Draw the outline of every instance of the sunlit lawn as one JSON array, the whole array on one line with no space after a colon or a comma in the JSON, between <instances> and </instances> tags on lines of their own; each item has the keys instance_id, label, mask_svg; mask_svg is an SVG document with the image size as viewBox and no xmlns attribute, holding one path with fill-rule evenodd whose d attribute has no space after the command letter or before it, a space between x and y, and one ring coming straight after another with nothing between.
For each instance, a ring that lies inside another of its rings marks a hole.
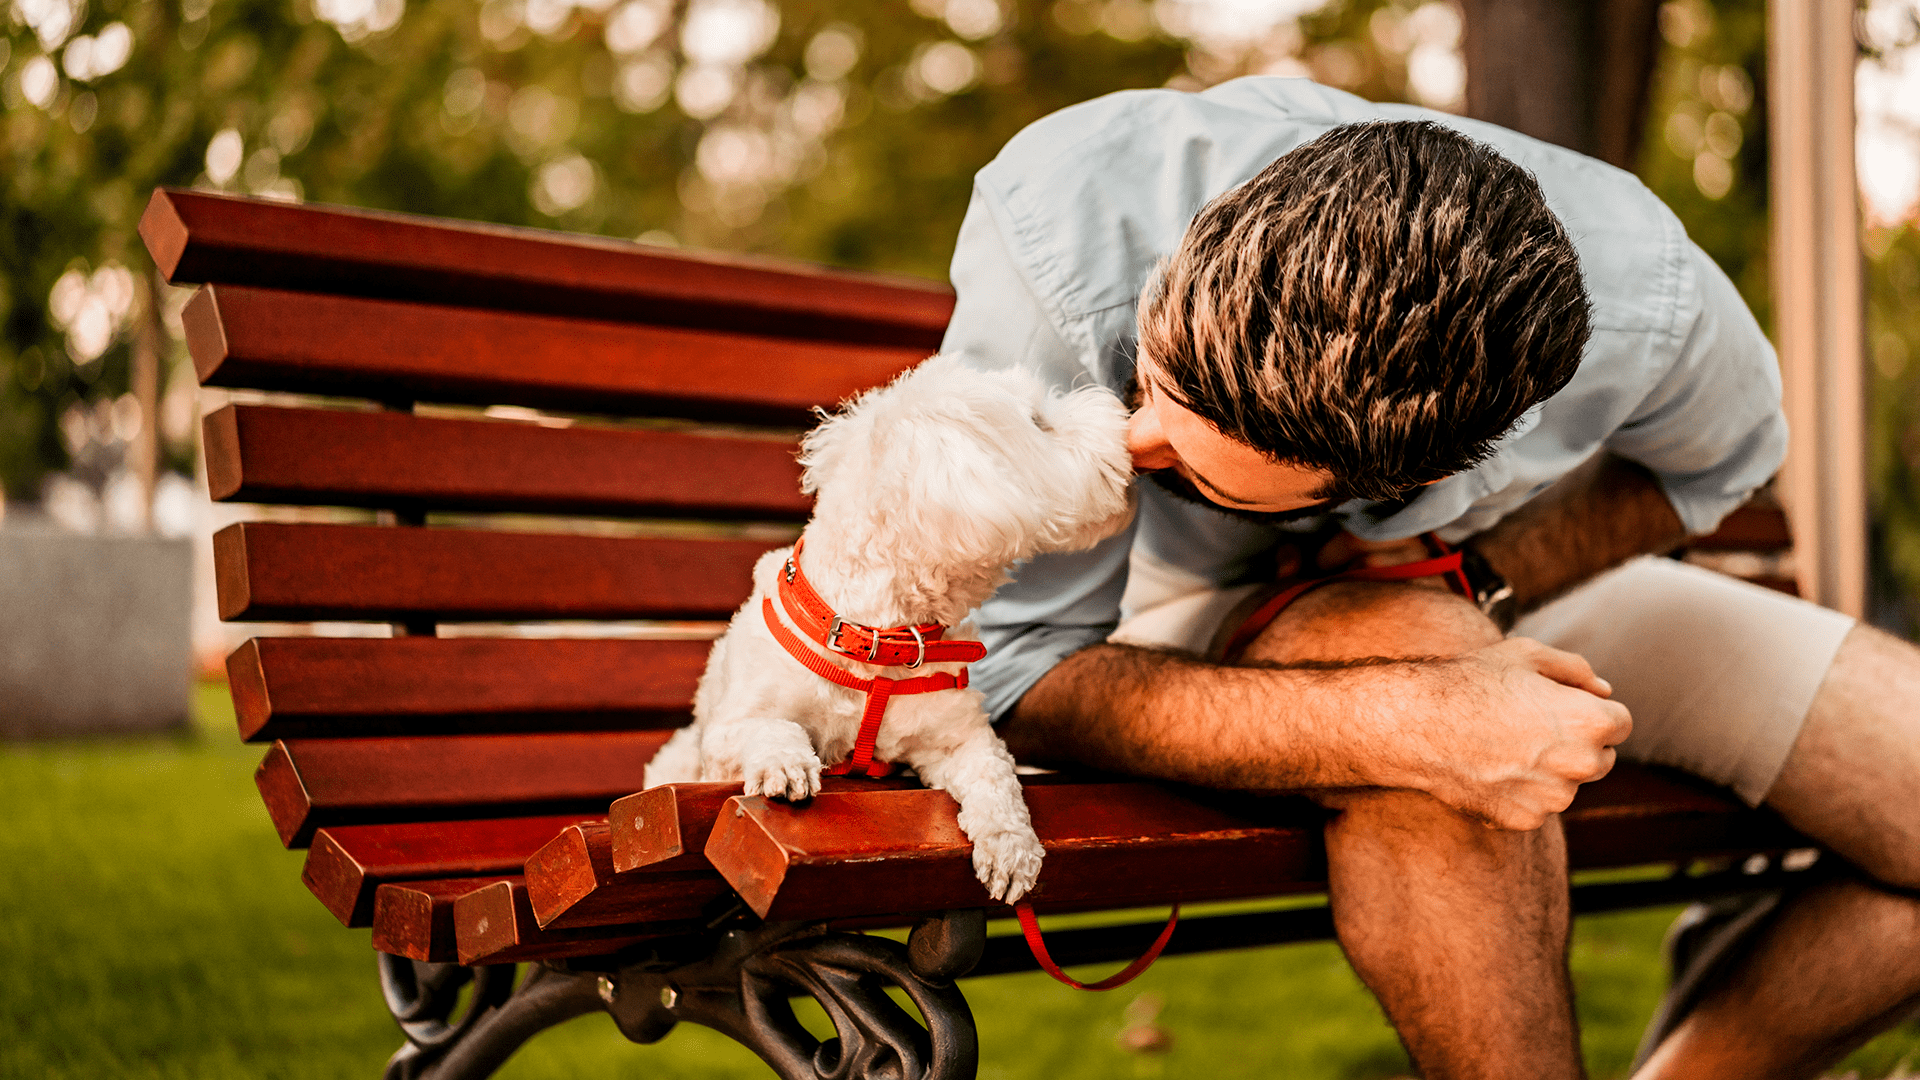
<instances>
[{"instance_id":1,"label":"sunlit lawn","mask_svg":"<svg viewBox=\"0 0 1920 1080\"><path fill-rule=\"evenodd\" d=\"M366 930L343 930L298 882L301 855L279 849L250 780L261 751L235 742L223 686L203 687L198 735L173 739L0 747L0 1066L5 1077L375 1077L400 1038L380 1003ZM979 1023L985 1079L1174 1077L1366 1080L1405 1074L1408 1065L1393 1036L1332 945L1317 944L1164 960L1138 982L1114 994L1079 994L1032 974L965 983ZM1579 923L1574 960L1589 1062L1597 1078L1621 1076L1662 986L1657 945L1673 909L1588 918ZM756 1078L771 1075L749 1053L708 1031L684 1026L655 1047L627 1045L604 1017L589 1016L536 1039L501 1072L506 1077ZM1128 1003L1147 992L1165 1000L1159 1021L1172 1035L1172 1051L1154 1058L1130 1055L1115 1044ZM1865 1077L1882 1076L1909 1056L1920 1063L1920 1028L1909 1027L1876 1042L1847 1063Z\"/></svg>"}]
</instances>

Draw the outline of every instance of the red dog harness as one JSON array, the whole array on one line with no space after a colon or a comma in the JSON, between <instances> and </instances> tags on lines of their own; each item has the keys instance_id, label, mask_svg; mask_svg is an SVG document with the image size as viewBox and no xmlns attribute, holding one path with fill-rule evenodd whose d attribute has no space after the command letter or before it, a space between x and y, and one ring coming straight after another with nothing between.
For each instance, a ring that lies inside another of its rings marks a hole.
<instances>
[{"instance_id":1,"label":"red dog harness","mask_svg":"<svg viewBox=\"0 0 1920 1080\"><path fill-rule=\"evenodd\" d=\"M796 543L779 575L778 590L783 610L808 638L834 653L867 664L916 668L927 662L973 662L985 656L985 646L977 641L944 641L945 626L931 623L888 628L871 627L841 618L819 595L798 566L803 541ZM893 766L873 759L878 734L890 697L964 688L970 684L965 668L957 674L939 673L902 680L879 675L861 679L808 647L778 619L770 597L763 599L763 615L771 633L787 652L811 671L833 683L867 695L859 732L850 758L825 770L830 776L861 772L871 777L888 776Z\"/></svg>"},{"instance_id":2,"label":"red dog harness","mask_svg":"<svg viewBox=\"0 0 1920 1080\"><path fill-rule=\"evenodd\" d=\"M943 641L946 626L932 623L886 628L871 627L844 619L817 593L798 564L803 542L797 542L778 576L777 589L784 612L809 639L840 657L871 665L916 668L925 663L968 663L983 658L987 649L978 641ZM791 656L815 674L831 682L867 695L856 743L849 759L824 770L829 775L859 774L880 778L891 772L892 764L874 760L875 745L888 701L894 696L968 687L967 670L901 679L857 676L806 646L778 617L771 597L764 597L763 616L771 634ZM1108 990L1133 980L1156 960L1170 939L1178 918L1178 906L1151 949L1115 976L1086 985L1071 979L1049 956L1031 906L1023 901L1015 905L1024 936L1037 962L1055 979L1082 990Z\"/></svg>"}]
</instances>

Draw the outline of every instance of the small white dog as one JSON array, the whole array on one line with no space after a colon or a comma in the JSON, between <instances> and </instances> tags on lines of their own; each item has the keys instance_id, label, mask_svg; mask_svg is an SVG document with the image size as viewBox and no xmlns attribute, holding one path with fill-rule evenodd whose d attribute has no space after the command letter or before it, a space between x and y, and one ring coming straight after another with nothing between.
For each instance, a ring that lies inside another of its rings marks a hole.
<instances>
[{"instance_id":1,"label":"small white dog","mask_svg":"<svg viewBox=\"0 0 1920 1080\"><path fill-rule=\"evenodd\" d=\"M754 568L754 592L716 643L696 695L693 724L675 734L646 768L645 782L744 780L745 793L804 800L819 791L823 763L900 763L959 802L958 824L973 842L975 871L994 899L1016 900L1034 885L1043 858L1009 754L987 720L979 692L966 687L964 662L984 652L966 616L1006 580L1009 565L1042 552L1086 548L1124 527L1132 512L1125 409L1114 395L1096 386L1056 393L1026 371L980 372L948 357L935 357L827 418L802 442L803 489L817 496L814 515L794 548L770 552Z\"/></svg>"}]
</instances>

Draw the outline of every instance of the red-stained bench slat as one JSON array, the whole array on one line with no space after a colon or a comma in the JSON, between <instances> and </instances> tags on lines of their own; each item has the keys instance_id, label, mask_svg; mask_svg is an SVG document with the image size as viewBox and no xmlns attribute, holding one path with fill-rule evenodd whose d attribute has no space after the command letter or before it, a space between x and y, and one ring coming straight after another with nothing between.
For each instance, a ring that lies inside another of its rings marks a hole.
<instances>
[{"instance_id":1,"label":"red-stained bench slat","mask_svg":"<svg viewBox=\"0 0 1920 1080\"><path fill-rule=\"evenodd\" d=\"M616 537L461 528L408 528L300 523L239 522L213 537L220 616L229 621L355 620L390 621L411 617L440 621L536 619L727 619L750 593L753 562L780 543L765 540Z\"/></svg>"},{"instance_id":2,"label":"red-stained bench slat","mask_svg":"<svg viewBox=\"0 0 1920 1080\"><path fill-rule=\"evenodd\" d=\"M599 818L578 814L468 821L412 822L341 826L316 831L302 871L302 881L346 927L370 926L376 888L386 883L518 873L529 856L567 827Z\"/></svg>"},{"instance_id":3,"label":"red-stained bench slat","mask_svg":"<svg viewBox=\"0 0 1920 1080\"><path fill-rule=\"evenodd\" d=\"M340 825L554 815L566 813L602 815L609 802L643 786L644 766L671 733L662 731L297 740L278 740L256 771L255 779L282 842L290 847L307 847L317 829Z\"/></svg>"},{"instance_id":4,"label":"red-stained bench slat","mask_svg":"<svg viewBox=\"0 0 1920 1080\"><path fill-rule=\"evenodd\" d=\"M928 348L812 341L513 313L212 284L201 289L181 313L189 349L202 385L411 401L518 405L580 412L725 418L729 420L805 424L813 407L832 405L925 359Z\"/></svg>"},{"instance_id":5,"label":"red-stained bench slat","mask_svg":"<svg viewBox=\"0 0 1920 1080\"><path fill-rule=\"evenodd\" d=\"M203 443L210 493L216 501L626 516L799 520L808 514L812 500L800 493L796 447L789 441L656 430L579 426L557 428L504 420L427 417L403 413L227 405L205 417Z\"/></svg>"},{"instance_id":6,"label":"red-stained bench slat","mask_svg":"<svg viewBox=\"0 0 1920 1080\"><path fill-rule=\"evenodd\" d=\"M1753 502L1736 509L1724 519L1713 534L1689 539L1686 546L1693 549L1713 551L1750 551L1763 553L1789 550L1792 546L1792 538L1785 513L1780 507Z\"/></svg>"},{"instance_id":7,"label":"red-stained bench slat","mask_svg":"<svg viewBox=\"0 0 1920 1080\"><path fill-rule=\"evenodd\" d=\"M1253 820L1186 797L1168 788L1139 781L1024 784L1035 830L1047 848L1047 861L1031 897L1039 908L1144 906L1176 899L1193 901L1311 891L1325 879L1318 810L1291 800L1273 800L1277 821ZM720 813L706 846L707 857L755 912L770 920L847 918L994 905L973 873L970 844L955 821L956 805L943 791L903 790L824 792L802 807L757 796L733 798Z\"/></svg>"},{"instance_id":8,"label":"red-stained bench slat","mask_svg":"<svg viewBox=\"0 0 1920 1080\"><path fill-rule=\"evenodd\" d=\"M683 725L712 643L707 640L666 640L401 637L387 638L252 638L229 656L226 666L242 739L261 742L292 738L665 728Z\"/></svg>"},{"instance_id":9,"label":"red-stained bench slat","mask_svg":"<svg viewBox=\"0 0 1920 1080\"><path fill-rule=\"evenodd\" d=\"M458 960L463 964L497 964L611 953L632 944L696 931L701 927L700 912L670 898L649 912L685 914L684 920L651 921L644 925L599 926L544 930L537 925L523 880L514 878L469 891L452 902L452 922Z\"/></svg>"},{"instance_id":10,"label":"red-stained bench slat","mask_svg":"<svg viewBox=\"0 0 1920 1080\"><path fill-rule=\"evenodd\" d=\"M1217 805L1153 783L1103 781L1080 783L1051 778L1025 784L1026 801L1048 858L1030 898L1042 910L1110 908L1275 895L1324 887L1323 812L1296 799ZM802 807L759 797L730 798L720 811L705 848L710 861L758 914L767 919L833 919L993 905L972 873L970 844L957 826L954 802L941 791L824 792ZM1809 844L1767 811L1754 811L1721 795L1623 763L1605 780L1586 786L1564 817L1572 866L1583 869L1782 849Z\"/></svg>"},{"instance_id":11,"label":"red-stained bench slat","mask_svg":"<svg viewBox=\"0 0 1920 1080\"><path fill-rule=\"evenodd\" d=\"M218 282L678 326L706 327L829 340L881 342L932 350L938 345L953 307L953 291L942 283L908 277L833 270L809 264L763 258L674 251L620 240L313 204L295 205L172 189L156 190L138 228L161 273L174 284Z\"/></svg>"},{"instance_id":12,"label":"red-stained bench slat","mask_svg":"<svg viewBox=\"0 0 1920 1080\"><path fill-rule=\"evenodd\" d=\"M673 869L709 866L704 847L720 812L729 799L743 792L739 782L697 783L662 784L615 801L608 810L611 870L616 874L654 865ZM839 778L822 777L828 785Z\"/></svg>"}]
</instances>

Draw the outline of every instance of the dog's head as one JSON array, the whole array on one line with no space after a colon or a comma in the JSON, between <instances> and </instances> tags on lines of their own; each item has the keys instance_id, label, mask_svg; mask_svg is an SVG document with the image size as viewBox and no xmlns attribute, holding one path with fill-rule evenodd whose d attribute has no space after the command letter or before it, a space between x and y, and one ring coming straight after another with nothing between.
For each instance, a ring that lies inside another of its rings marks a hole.
<instances>
[{"instance_id":1,"label":"dog's head","mask_svg":"<svg viewBox=\"0 0 1920 1080\"><path fill-rule=\"evenodd\" d=\"M1029 371L979 371L951 357L936 356L826 418L803 442L804 488L817 496L816 520L848 533L853 546L885 545L895 565L979 566L999 570L1040 552L1086 548L1124 527L1132 513L1126 410L1116 396L1098 386L1055 392Z\"/></svg>"}]
</instances>

